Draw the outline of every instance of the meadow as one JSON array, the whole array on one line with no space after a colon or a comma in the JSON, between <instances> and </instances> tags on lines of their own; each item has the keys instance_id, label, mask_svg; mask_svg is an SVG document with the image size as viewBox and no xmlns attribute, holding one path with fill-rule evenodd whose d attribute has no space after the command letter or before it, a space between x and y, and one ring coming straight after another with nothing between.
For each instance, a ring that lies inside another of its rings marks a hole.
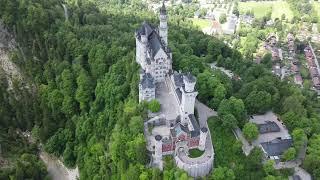
<instances>
[{"instance_id":1,"label":"meadow","mask_svg":"<svg viewBox=\"0 0 320 180\"><path fill-rule=\"evenodd\" d=\"M272 12L272 16L271 14L272 19L279 18L281 18L282 14L285 14L286 18L288 18L290 21L293 17L293 13L290 8L288 3L284 1L273 1L259 2L252 1L248 2L240 2L239 5L239 10L241 14L245 14L248 11L253 11L255 17L260 18L264 16L270 12Z\"/></svg>"},{"instance_id":2,"label":"meadow","mask_svg":"<svg viewBox=\"0 0 320 180\"><path fill-rule=\"evenodd\" d=\"M313 5L314 9L317 13L319 20L320 18L320 2L315 2L314 0Z\"/></svg>"},{"instance_id":3,"label":"meadow","mask_svg":"<svg viewBox=\"0 0 320 180\"><path fill-rule=\"evenodd\" d=\"M213 22L207 19L194 18L190 18L190 19L192 22L194 26L196 26L201 30L204 28L206 28L210 26L211 26L212 23Z\"/></svg>"}]
</instances>

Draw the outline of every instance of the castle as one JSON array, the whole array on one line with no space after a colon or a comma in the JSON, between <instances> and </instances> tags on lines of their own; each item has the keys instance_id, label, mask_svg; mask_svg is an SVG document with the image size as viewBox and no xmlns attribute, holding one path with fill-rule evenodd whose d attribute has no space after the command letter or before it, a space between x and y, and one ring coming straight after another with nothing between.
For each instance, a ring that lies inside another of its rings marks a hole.
<instances>
[{"instance_id":1,"label":"castle","mask_svg":"<svg viewBox=\"0 0 320 180\"><path fill-rule=\"evenodd\" d=\"M159 28L154 28L149 24L145 22L142 24L141 28L136 31L136 61L141 67L140 77L139 92L139 101L146 100L150 100L155 98L155 83L164 81L166 77L172 69L172 54L168 46L168 33L167 16L165 6L163 5L160 10L160 24Z\"/></svg>"},{"instance_id":2,"label":"castle","mask_svg":"<svg viewBox=\"0 0 320 180\"><path fill-rule=\"evenodd\" d=\"M145 122L145 134L147 141L147 148L152 154L151 165L163 169L162 157L166 155L174 155L177 166L187 171L192 177L203 176L208 174L212 167L213 159L213 150L206 150L207 137L208 131L208 127L201 127L194 114L195 103L196 97L198 93L195 88L196 78L189 73L183 73L172 71L172 54L168 46L168 35L167 12L164 3L160 9L160 26L157 28L145 22L142 25L135 33L136 41L136 61L140 66L139 102L157 99L161 105L161 112L153 116L149 120ZM189 150L196 148L205 153L197 159L189 158ZM211 139L210 140L211 149L212 148Z\"/></svg>"}]
</instances>

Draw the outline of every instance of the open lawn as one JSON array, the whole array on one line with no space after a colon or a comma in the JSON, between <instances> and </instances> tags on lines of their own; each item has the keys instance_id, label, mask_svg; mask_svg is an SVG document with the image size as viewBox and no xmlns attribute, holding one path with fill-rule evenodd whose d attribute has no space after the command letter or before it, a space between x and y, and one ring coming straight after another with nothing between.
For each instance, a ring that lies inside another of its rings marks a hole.
<instances>
[{"instance_id":1,"label":"open lawn","mask_svg":"<svg viewBox=\"0 0 320 180\"><path fill-rule=\"evenodd\" d=\"M269 12L272 12L272 19L279 18L281 18L282 14L285 14L287 19L291 20L293 16L293 12L291 11L288 3L284 1L273 1L259 2L252 1L248 2L240 2L239 5L239 10L241 14L243 14L247 12L249 9L249 11L253 11L255 15L255 17L260 18L264 16Z\"/></svg>"},{"instance_id":2,"label":"open lawn","mask_svg":"<svg viewBox=\"0 0 320 180\"><path fill-rule=\"evenodd\" d=\"M189 157L194 158L200 157L200 156L205 152L198 149L190 149L189 152Z\"/></svg>"},{"instance_id":3,"label":"open lawn","mask_svg":"<svg viewBox=\"0 0 320 180\"><path fill-rule=\"evenodd\" d=\"M317 13L318 15L319 20L320 18L320 2L315 2L314 0L313 5L314 9Z\"/></svg>"},{"instance_id":4,"label":"open lawn","mask_svg":"<svg viewBox=\"0 0 320 180\"><path fill-rule=\"evenodd\" d=\"M204 19L190 18L190 19L193 23L193 25L198 27L202 30L204 28L211 26L212 22L210 20Z\"/></svg>"}]
</instances>

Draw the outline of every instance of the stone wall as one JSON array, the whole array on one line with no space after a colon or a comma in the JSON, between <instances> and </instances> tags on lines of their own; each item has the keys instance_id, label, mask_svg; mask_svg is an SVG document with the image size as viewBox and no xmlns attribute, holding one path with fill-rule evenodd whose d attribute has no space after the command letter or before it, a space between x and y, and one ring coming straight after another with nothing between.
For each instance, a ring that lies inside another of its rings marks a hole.
<instances>
[{"instance_id":1,"label":"stone wall","mask_svg":"<svg viewBox=\"0 0 320 180\"><path fill-rule=\"evenodd\" d=\"M213 165L214 156L208 157L202 157L207 155L205 154L204 153L201 157L197 158L189 158L186 154L182 155L180 154L176 156L175 157L175 161L177 166L181 169L185 170L188 174L189 176L196 177L201 177L205 176L210 173L211 169L212 169ZM205 161L200 160L203 158L207 158L206 159ZM186 158L188 159L186 162Z\"/></svg>"}]
</instances>

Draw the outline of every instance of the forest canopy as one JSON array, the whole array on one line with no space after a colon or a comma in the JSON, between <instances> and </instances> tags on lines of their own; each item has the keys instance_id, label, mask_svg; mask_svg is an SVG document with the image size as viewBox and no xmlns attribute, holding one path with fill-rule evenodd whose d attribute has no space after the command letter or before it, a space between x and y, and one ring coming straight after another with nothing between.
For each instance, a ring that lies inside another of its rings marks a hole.
<instances>
[{"instance_id":1,"label":"forest canopy","mask_svg":"<svg viewBox=\"0 0 320 180\"><path fill-rule=\"evenodd\" d=\"M29 108L19 107L25 113L11 112L9 108L1 112L9 113L0 120L5 127L21 128L30 130L35 127L39 128L39 140L44 143L46 151L62 158L67 167L79 166L81 179L159 179L188 178L185 172L175 169L172 160L167 159L164 172L146 167L148 160L143 133L143 121L146 117L148 104L138 103L138 66L135 62L135 46L134 31L145 20L158 25L157 16L146 9L146 6L137 0L125 0L97 1L73 0L67 1L67 18L60 0L0 0L0 17L4 24L11 30L22 49L26 58L21 58L21 52L14 52L13 61L18 65L37 87L37 92L22 102ZM319 102L315 93L281 81L270 72L264 64L253 64L251 60L244 58L240 52L231 48L215 37L207 36L192 27L191 22L179 15L171 15L169 23L169 45L173 53L173 65L175 70L189 71L197 77L198 99L218 111L219 119L228 130L236 126L243 127L247 121L248 114L261 113L271 110L280 115L290 131L300 128L307 137L312 137L305 164L315 177L319 177L320 165L312 162L314 156L320 152L316 145L320 131ZM232 171L226 168L235 169L235 167L223 165L212 177L223 175L240 180L244 170L239 169ZM217 62L217 65L233 71L240 78L230 79L223 72L211 70L207 63ZM262 169L259 159L261 152L256 149L248 163L253 171L257 168ZM13 113L17 116L13 124L9 124ZM267 174L259 171L257 176L261 177ZM21 156L22 159L34 159L29 156ZM5 103L3 107L10 107Z\"/></svg>"}]
</instances>

